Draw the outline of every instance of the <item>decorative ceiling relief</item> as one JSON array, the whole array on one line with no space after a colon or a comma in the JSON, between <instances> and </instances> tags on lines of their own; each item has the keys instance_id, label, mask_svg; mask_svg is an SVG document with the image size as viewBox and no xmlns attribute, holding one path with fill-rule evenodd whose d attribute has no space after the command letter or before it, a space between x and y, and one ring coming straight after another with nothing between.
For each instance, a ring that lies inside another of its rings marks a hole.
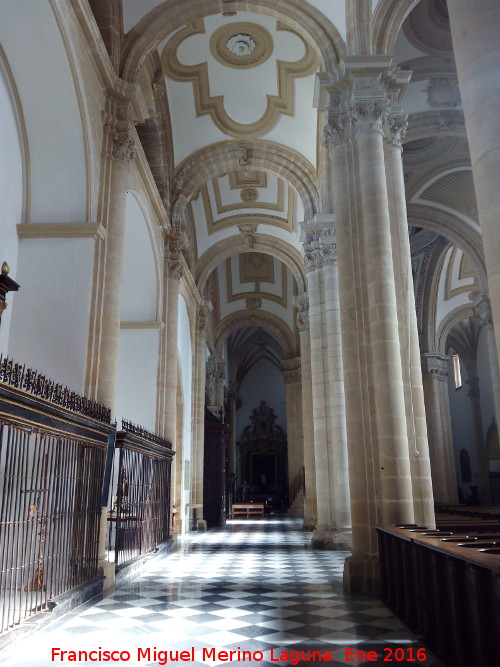
<instances>
[{"instance_id":1,"label":"decorative ceiling relief","mask_svg":"<svg viewBox=\"0 0 500 667\"><path fill-rule=\"evenodd\" d=\"M242 172L236 172L212 179L200 189L205 220L209 235L232 226L249 222L279 226L290 231L293 229L295 214L295 194L292 188L286 185L282 179L272 177L268 179L263 172L249 172L246 178ZM248 211L243 213L231 214L237 211Z\"/></svg>"},{"instance_id":2,"label":"decorative ceiling relief","mask_svg":"<svg viewBox=\"0 0 500 667\"><path fill-rule=\"evenodd\" d=\"M445 300L449 300L462 293L469 294L478 281L478 276L468 258L458 246L454 246L451 253L446 269L445 294Z\"/></svg>"},{"instance_id":3,"label":"decorative ceiling relief","mask_svg":"<svg viewBox=\"0 0 500 667\"><path fill-rule=\"evenodd\" d=\"M226 295L228 303L244 299L248 309L261 309L263 299L277 303L286 309L290 305L288 297L288 271L285 265L267 254L257 252L239 253L237 263L228 258L225 263Z\"/></svg>"},{"instance_id":4,"label":"decorative ceiling relief","mask_svg":"<svg viewBox=\"0 0 500 667\"><path fill-rule=\"evenodd\" d=\"M267 134L277 123L281 115L294 116L294 79L310 76L319 68L319 60L313 49L292 29L280 22L276 22L276 33L274 41L269 31L257 23L232 22L214 29L208 35L203 19L188 24L169 39L162 53L162 67L165 75L176 81L193 83L196 117L209 115L215 125L227 135L238 138L256 138ZM256 115L263 107L264 111L255 122L238 122L233 116L243 103L244 95L255 88L254 102L243 106L249 114L254 110ZM291 33L300 48L287 46L278 48L278 31ZM259 76L265 83L263 87L258 89L252 86L247 71L260 67ZM227 68L239 70L240 86L231 85ZM197 60L193 53L202 53L208 59L194 64L185 60ZM281 54L290 57L291 50L296 52L297 57L295 61L280 59ZM195 36L204 36L194 47L188 41ZM223 90L223 94L211 95L212 90ZM245 90L245 81L249 84Z\"/></svg>"}]
</instances>

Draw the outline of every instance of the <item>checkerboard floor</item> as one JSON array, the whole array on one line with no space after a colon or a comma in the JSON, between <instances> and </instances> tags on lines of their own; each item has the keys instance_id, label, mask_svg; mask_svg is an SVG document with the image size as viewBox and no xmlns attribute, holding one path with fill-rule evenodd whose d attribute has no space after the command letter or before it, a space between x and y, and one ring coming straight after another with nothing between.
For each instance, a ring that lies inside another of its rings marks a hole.
<instances>
[{"instance_id":1,"label":"checkerboard floor","mask_svg":"<svg viewBox=\"0 0 500 667\"><path fill-rule=\"evenodd\" d=\"M155 560L143 575L96 598L30 638L12 654L0 658L0 664L9 667L43 667L56 664L75 665L84 663L50 658L53 648L70 651L117 650L131 653L128 662L95 661L84 664L102 665L155 666L161 664L198 666L228 663L224 652L234 651L232 664L266 667L279 667L291 664L306 666L313 664L366 665L391 664L383 659L392 656L392 663L437 667L441 664L380 601L345 595L342 591L343 563L347 553L311 550L310 534L300 531L300 520L276 517L261 520L231 521L222 529L188 535L179 540L178 547L172 554ZM180 657L179 651L189 651L188 660L181 662ZM173 652L155 655L154 650Z\"/></svg>"}]
</instances>

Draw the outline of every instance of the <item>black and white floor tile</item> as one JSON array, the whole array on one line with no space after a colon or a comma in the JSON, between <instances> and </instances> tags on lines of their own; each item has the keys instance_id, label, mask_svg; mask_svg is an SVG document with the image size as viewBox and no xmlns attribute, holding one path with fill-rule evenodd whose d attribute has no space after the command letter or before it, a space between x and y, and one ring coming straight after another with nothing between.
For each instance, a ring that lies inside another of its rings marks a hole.
<instances>
[{"instance_id":1,"label":"black and white floor tile","mask_svg":"<svg viewBox=\"0 0 500 667\"><path fill-rule=\"evenodd\" d=\"M70 613L0 659L0 664L9 667L45 667L49 665L100 665L155 666L160 664L197 666L241 663L242 667L324 664L346 665L409 664L436 667L442 665L379 600L346 596L342 591L342 575L345 552L316 551L310 548L310 533L301 532L299 520L273 517L261 520L229 522L224 529L192 534L180 540L175 552L154 562L142 576L117 588ZM98 660L76 662L60 651L96 651L122 651L122 661Z\"/></svg>"}]
</instances>

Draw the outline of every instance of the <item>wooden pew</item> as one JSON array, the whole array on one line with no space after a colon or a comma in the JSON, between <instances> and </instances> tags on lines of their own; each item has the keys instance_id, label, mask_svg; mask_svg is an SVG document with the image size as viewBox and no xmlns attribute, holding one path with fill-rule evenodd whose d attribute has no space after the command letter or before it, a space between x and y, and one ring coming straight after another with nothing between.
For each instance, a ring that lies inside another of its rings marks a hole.
<instances>
[{"instance_id":1,"label":"wooden pew","mask_svg":"<svg viewBox=\"0 0 500 667\"><path fill-rule=\"evenodd\" d=\"M247 519L254 518L262 518L264 515L264 503L236 503L232 505L232 518L243 518Z\"/></svg>"}]
</instances>

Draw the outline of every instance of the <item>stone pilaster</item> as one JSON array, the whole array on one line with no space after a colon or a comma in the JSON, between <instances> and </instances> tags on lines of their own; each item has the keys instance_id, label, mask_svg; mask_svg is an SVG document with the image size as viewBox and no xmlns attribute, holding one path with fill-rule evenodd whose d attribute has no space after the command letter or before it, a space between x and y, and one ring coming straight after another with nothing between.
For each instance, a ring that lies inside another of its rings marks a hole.
<instances>
[{"instance_id":1,"label":"stone pilaster","mask_svg":"<svg viewBox=\"0 0 500 667\"><path fill-rule=\"evenodd\" d=\"M454 458L453 443L448 388L449 366L449 357L437 354L425 353L422 357L422 368L429 443L429 448L434 495L436 503L451 504L458 504L458 497Z\"/></svg>"},{"instance_id":2,"label":"stone pilaster","mask_svg":"<svg viewBox=\"0 0 500 667\"><path fill-rule=\"evenodd\" d=\"M302 396L302 411L305 479L305 499L304 528L312 530L317 524L317 507L316 478L314 448L314 431L312 397L311 352L309 320L309 303L307 294L296 297L297 311L297 328L299 328L301 356Z\"/></svg>"},{"instance_id":3,"label":"stone pilaster","mask_svg":"<svg viewBox=\"0 0 500 667\"><path fill-rule=\"evenodd\" d=\"M500 189L498 185L498 166L500 162L500 134L498 130L498 120L500 113L500 43L498 37L498 27L500 23L500 4L495 0L454 0L448 3L448 8L453 45L472 166L485 259L496 343L497 353L500 348L500 235L497 230L500 217Z\"/></svg>"},{"instance_id":4,"label":"stone pilaster","mask_svg":"<svg viewBox=\"0 0 500 667\"><path fill-rule=\"evenodd\" d=\"M301 407L302 399L302 388L301 365L300 358L291 358L282 361L285 389L287 432L288 470L288 482L290 487L294 481L298 473L304 465L302 411ZM297 508L297 512L296 516L303 516L303 508ZM290 497L290 504L293 504L294 498Z\"/></svg>"},{"instance_id":5,"label":"stone pilaster","mask_svg":"<svg viewBox=\"0 0 500 667\"><path fill-rule=\"evenodd\" d=\"M136 153L135 132L129 118L127 107L115 110L116 115L107 115L104 122L104 159L108 167L109 177L107 196L106 241L104 264L104 281L100 297L102 305L101 330L99 337L95 378L96 385L95 394L96 399L113 410L115 401L120 325L120 314L123 268L126 196L129 166Z\"/></svg>"},{"instance_id":6,"label":"stone pilaster","mask_svg":"<svg viewBox=\"0 0 500 667\"><path fill-rule=\"evenodd\" d=\"M197 512L198 519L203 517L203 478L204 456L204 419L205 401L206 363L205 358L206 338L208 323L208 314L213 307L210 301L202 301L197 307L196 328L194 338L193 365L193 403L192 412L193 416L192 427L192 454L191 459L192 463L191 490L191 504L201 507Z\"/></svg>"}]
</instances>

